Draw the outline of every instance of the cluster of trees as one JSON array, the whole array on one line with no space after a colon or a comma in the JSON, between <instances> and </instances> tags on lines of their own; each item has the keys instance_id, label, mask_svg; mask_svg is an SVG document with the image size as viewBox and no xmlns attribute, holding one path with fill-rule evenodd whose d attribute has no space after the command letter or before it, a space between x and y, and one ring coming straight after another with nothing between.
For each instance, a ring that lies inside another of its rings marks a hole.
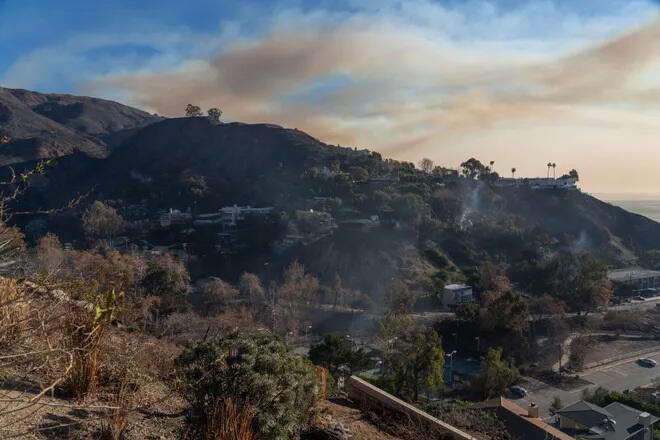
<instances>
[{"instance_id":1,"label":"cluster of trees","mask_svg":"<svg viewBox=\"0 0 660 440\"><path fill-rule=\"evenodd\" d=\"M203 114L200 107L192 104L187 104L185 111L185 115L188 117L198 117L203 116ZM212 121L217 123L220 122L220 118L223 112L223 111L216 107L208 109L207 113L207 117Z\"/></svg>"}]
</instances>

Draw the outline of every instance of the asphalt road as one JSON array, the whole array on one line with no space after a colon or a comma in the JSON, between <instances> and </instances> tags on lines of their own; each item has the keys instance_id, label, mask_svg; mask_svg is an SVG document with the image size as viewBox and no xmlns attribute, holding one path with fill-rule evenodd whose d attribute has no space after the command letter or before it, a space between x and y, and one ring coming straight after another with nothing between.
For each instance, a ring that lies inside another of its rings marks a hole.
<instances>
[{"instance_id":1,"label":"asphalt road","mask_svg":"<svg viewBox=\"0 0 660 440\"><path fill-rule=\"evenodd\" d=\"M532 401L539 405L543 417L549 417L549 408L555 396L560 398L564 406L580 401L583 389L600 387L619 392L651 384L655 378L660 377L660 350L654 354L642 356L657 360L659 365L653 368L648 368L637 364L636 359L621 361L602 367L598 367L582 373L580 377L594 384L569 391L564 391L548 385L534 379L529 378L521 385L529 391L524 399L514 399L522 408L527 408Z\"/></svg>"}]
</instances>

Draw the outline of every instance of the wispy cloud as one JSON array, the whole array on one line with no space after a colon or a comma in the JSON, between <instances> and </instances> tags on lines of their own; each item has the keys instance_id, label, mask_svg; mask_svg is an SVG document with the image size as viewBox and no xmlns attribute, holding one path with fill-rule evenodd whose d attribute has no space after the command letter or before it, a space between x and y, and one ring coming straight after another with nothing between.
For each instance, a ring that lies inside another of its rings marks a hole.
<instances>
[{"instance_id":1,"label":"wispy cloud","mask_svg":"<svg viewBox=\"0 0 660 440\"><path fill-rule=\"evenodd\" d=\"M660 178L621 177L635 163L650 163L643 155L660 156L649 150L652 131L660 129L660 76L660 26L653 3L643 0L543 0L527 2L472 0L458 2L423 0L345 0L342 7L309 9L283 0L265 19L263 8L251 3L240 15L224 21L215 35L177 34L182 44L158 40L157 32L149 39L159 51L146 62L132 67L132 61L87 74L79 89L86 93L116 98L170 116L180 115L188 101L206 107L221 106L229 119L252 122L267 121L303 129L327 142L368 147L402 159L415 160L424 155L453 166L471 154L532 174L549 160L581 169L587 187L602 190L624 186L631 190L660 189ZM27 58L13 66L14 77L34 71L35 64ZM75 65L85 66L79 57L80 50L73 43L64 53L74 53ZM249 33L243 29L255 13L260 15L258 27L252 23ZM629 154L626 161L610 160L622 148ZM49 57L38 56L32 58L41 61Z\"/></svg>"}]
</instances>

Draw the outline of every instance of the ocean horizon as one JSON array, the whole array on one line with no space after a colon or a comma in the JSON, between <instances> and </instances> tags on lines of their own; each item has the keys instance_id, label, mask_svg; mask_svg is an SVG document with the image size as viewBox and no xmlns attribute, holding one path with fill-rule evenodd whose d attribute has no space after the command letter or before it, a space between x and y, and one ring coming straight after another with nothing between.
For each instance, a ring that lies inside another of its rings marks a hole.
<instances>
[{"instance_id":1,"label":"ocean horizon","mask_svg":"<svg viewBox=\"0 0 660 440\"><path fill-rule=\"evenodd\" d=\"M593 196L601 200L624 209L631 212L645 216L657 222L660 222L660 194L637 193L594 193Z\"/></svg>"}]
</instances>

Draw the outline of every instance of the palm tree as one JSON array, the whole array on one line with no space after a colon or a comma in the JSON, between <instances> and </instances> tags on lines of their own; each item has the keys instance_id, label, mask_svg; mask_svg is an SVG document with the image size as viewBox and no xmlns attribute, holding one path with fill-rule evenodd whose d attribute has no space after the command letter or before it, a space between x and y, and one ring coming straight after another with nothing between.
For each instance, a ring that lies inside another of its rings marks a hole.
<instances>
[{"instance_id":1,"label":"palm tree","mask_svg":"<svg viewBox=\"0 0 660 440\"><path fill-rule=\"evenodd\" d=\"M547 165L547 178L549 178L549 175L550 169L552 165L552 163L548 162Z\"/></svg>"},{"instance_id":2,"label":"palm tree","mask_svg":"<svg viewBox=\"0 0 660 440\"><path fill-rule=\"evenodd\" d=\"M490 163L491 172L492 171L494 171L493 166L494 168L494 164L495 162L491 160L489 163Z\"/></svg>"},{"instance_id":3,"label":"palm tree","mask_svg":"<svg viewBox=\"0 0 660 440\"><path fill-rule=\"evenodd\" d=\"M515 177L516 168L514 167L515 168L511 168L512 176L512 178L516 178Z\"/></svg>"},{"instance_id":4,"label":"palm tree","mask_svg":"<svg viewBox=\"0 0 660 440\"><path fill-rule=\"evenodd\" d=\"M556 167L556 163L552 163L553 173L553 178L556 178L556 171L555 173L556 169L555 171Z\"/></svg>"}]
</instances>

